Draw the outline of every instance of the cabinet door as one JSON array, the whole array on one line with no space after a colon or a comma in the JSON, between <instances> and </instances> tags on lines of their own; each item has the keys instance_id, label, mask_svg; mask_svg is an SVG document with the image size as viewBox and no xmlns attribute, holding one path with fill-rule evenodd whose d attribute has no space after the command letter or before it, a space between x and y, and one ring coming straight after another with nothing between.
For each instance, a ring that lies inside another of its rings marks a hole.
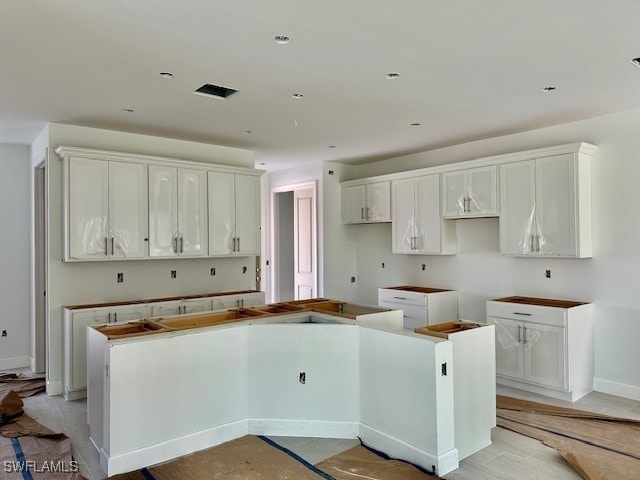
<instances>
[{"instance_id":1,"label":"cabinet door","mask_svg":"<svg viewBox=\"0 0 640 480\"><path fill-rule=\"evenodd\" d=\"M260 181L259 177L246 175L235 175L235 228L237 240L236 247L236 253L243 255L260 255L260 227L261 223L260 200Z\"/></svg>"},{"instance_id":2,"label":"cabinet door","mask_svg":"<svg viewBox=\"0 0 640 480\"><path fill-rule=\"evenodd\" d=\"M250 293L242 295L242 305L246 307L248 306L263 305L265 304L264 292L256 292L254 293Z\"/></svg>"},{"instance_id":3,"label":"cabinet door","mask_svg":"<svg viewBox=\"0 0 640 480\"><path fill-rule=\"evenodd\" d=\"M209 236L208 240L209 246L209 255L228 255L233 253L234 243L232 239L235 237L235 188L234 175L215 172L208 172L208 198Z\"/></svg>"},{"instance_id":4,"label":"cabinet door","mask_svg":"<svg viewBox=\"0 0 640 480\"><path fill-rule=\"evenodd\" d=\"M522 255L535 253L534 244L535 228L534 224L535 216L535 161L525 161L500 165L500 248L502 254L515 255Z\"/></svg>"},{"instance_id":5,"label":"cabinet door","mask_svg":"<svg viewBox=\"0 0 640 480\"><path fill-rule=\"evenodd\" d=\"M94 310L86 311L72 313L71 318L70 338L71 354L71 377L68 381L70 390L81 390L87 388L87 326L109 322L109 309L98 309Z\"/></svg>"},{"instance_id":6,"label":"cabinet door","mask_svg":"<svg viewBox=\"0 0 640 480\"><path fill-rule=\"evenodd\" d=\"M415 215L415 194L414 179L393 180L391 185L392 191L392 253L414 253L413 247L414 243L413 239L416 234Z\"/></svg>"},{"instance_id":7,"label":"cabinet door","mask_svg":"<svg viewBox=\"0 0 640 480\"><path fill-rule=\"evenodd\" d=\"M180 255L191 256L199 256L206 255L208 250L207 239L207 181L206 172L202 170L178 169L177 175L178 179L178 200L177 204L178 212L177 216L178 222L178 251Z\"/></svg>"},{"instance_id":8,"label":"cabinet door","mask_svg":"<svg viewBox=\"0 0 640 480\"><path fill-rule=\"evenodd\" d=\"M152 304L151 309L151 313L152 317L163 316L178 315L182 313L182 308L183 302L178 300L179 301L170 301Z\"/></svg>"},{"instance_id":9,"label":"cabinet door","mask_svg":"<svg viewBox=\"0 0 640 480\"><path fill-rule=\"evenodd\" d=\"M107 257L108 237L107 227L108 217L108 162L79 158L69 158L69 256L74 259L94 259Z\"/></svg>"},{"instance_id":10,"label":"cabinet door","mask_svg":"<svg viewBox=\"0 0 640 480\"><path fill-rule=\"evenodd\" d=\"M551 326L539 326L525 323L524 343L524 350L525 366L524 379L538 384L562 389L566 389L565 380L565 336L566 328Z\"/></svg>"},{"instance_id":11,"label":"cabinet door","mask_svg":"<svg viewBox=\"0 0 640 480\"><path fill-rule=\"evenodd\" d=\"M145 258L147 246L146 237L146 186L145 166L141 164L114 162L109 162L109 255L113 258Z\"/></svg>"},{"instance_id":12,"label":"cabinet door","mask_svg":"<svg viewBox=\"0 0 640 480\"><path fill-rule=\"evenodd\" d=\"M575 154L564 154L536 160L536 207L537 239L536 246L539 254L568 256L577 256L577 244L576 237L577 225L576 206L577 200L576 195Z\"/></svg>"},{"instance_id":13,"label":"cabinet door","mask_svg":"<svg viewBox=\"0 0 640 480\"><path fill-rule=\"evenodd\" d=\"M212 297L212 309L214 310L234 308L241 307L243 306L243 295L220 295L222 296Z\"/></svg>"},{"instance_id":14,"label":"cabinet door","mask_svg":"<svg viewBox=\"0 0 640 480\"><path fill-rule=\"evenodd\" d=\"M150 317L150 310L148 305L125 305L127 306L111 307L111 321L115 322L119 322L136 320Z\"/></svg>"},{"instance_id":15,"label":"cabinet door","mask_svg":"<svg viewBox=\"0 0 640 480\"><path fill-rule=\"evenodd\" d=\"M342 192L343 218L343 223L347 224L354 223L362 223L366 221L366 206L365 202L366 194L366 187L363 185L356 185L358 186L343 187Z\"/></svg>"},{"instance_id":16,"label":"cabinet door","mask_svg":"<svg viewBox=\"0 0 640 480\"><path fill-rule=\"evenodd\" d=\"M177 256L177 169L168 167L149 166L149 256Z\"/></svg>"},{"instance_id":17,"label":"cabinet door","mask_svg":"<svg viewBox=\"0 0 640 480\"><path fill-rule=\"evenodd\" d=\"M441 253L441 228L439 176L436 174L415 178L416 190L416 217L417 233L416 248L419 253Z\"/></svg>"},{"instance_id":18,"label":"cabinet door","mask_svg":"<svg viewBox=\"0 0 640 480\"><path fill-rule=\"evenodd\" d=\"M366 208L365 212L368 222L387 222L391 221L390 198L390 182L380 182L366 185Z\"/></svg>"},{"instance_id":19,"label":"cabinet door","mask_svg":"<svg viewBox=\"0 0 640 480\"><path fill-rule=\"evenodd\" d=\"M496 371L497 375L518 379L524 379L523 335L524 331L522 322L503 318L493 317L489 317L488 320L495 325L496 345Z\"/></svg>"},{"instance_id":20,"label":"cabinet door","mask_svg":"<svg viewBox=\"0 0 640 480\"><path fill-rule=\"evenodd\" d=\"M442 199L443 207L442 216L445 218L457 218L466 215L467 179L466 171L442 173Z\"/></svg>"},{"instance_id":21,"label":"cabinet door","mask_svg":"<svg viewBox=\"0 0 640 480\"><path fill-rule=\"evenodd\" d=\"M498 211L497 192L497 166L490 166L471 169L467 171L467 194L469 199L467 212L472 215L497 215Z\"/></svg>"},{"instance_id":22,"label":"cabinet door","mask_svg":"<svg viewBox=\"0 0 640 480\"><path fill-rule=\"evenodd\" d=\"M182 306L182 313L191 313L202 312L211 310L211 300L207 298L203 299L201 298L196 299L184 300Z\"/></svg>"}]
</instances>

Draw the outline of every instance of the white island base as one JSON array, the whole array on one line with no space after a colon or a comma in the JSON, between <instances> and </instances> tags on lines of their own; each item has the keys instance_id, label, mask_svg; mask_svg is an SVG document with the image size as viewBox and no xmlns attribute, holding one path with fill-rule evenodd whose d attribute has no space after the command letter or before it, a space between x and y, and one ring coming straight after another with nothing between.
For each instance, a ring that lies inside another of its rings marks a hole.
<instances>
[{"instance_id":1,"label":"white island base","mask_svg":"<svg viewBox=\"0 0 640 480\"><path fill-rule=\"evenodd\" d=\"M493 372L487 372L488 385L465 405L454 401L454 355L451 341L402 331L402 312L377 313L352 320L333 314L307 311L198 329L180 330L112 340L94 328L88 328L88 416L91 440L100 453L102 469L110 476L162 462L250 434L344 438L360 438L370 446L443 475L458 467L459 455L454 436L454 417L474 422L473 411L490 420L479 429L476 421L464 440L471 450L465 456L490 444L490 430L495 419ZM455 435L465 433L462 423L455 430ZM475 347L493 349L493 343L483 346L482 341ZM489 336L493 340L493 327L487 327Z\"/></svg>"}]
</instances>

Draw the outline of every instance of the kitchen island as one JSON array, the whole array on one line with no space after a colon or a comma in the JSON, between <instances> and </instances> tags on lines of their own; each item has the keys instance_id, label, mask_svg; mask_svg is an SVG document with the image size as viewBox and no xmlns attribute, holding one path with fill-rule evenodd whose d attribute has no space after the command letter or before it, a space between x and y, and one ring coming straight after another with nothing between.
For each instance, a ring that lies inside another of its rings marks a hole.
<instances>
[{"instance_id":1,"label":"kitchen island","mask_svg":"<svg viewBox=\"0 0 640 480\"><path fill-rule=\"evenodd\" d=\"M345 438L361 438L368 445L443 475L458 467L458 460L488 445L495 420L495 369L493 325L468 331L475 336L474 354L487 350L487 362L476 365L474 375L483 379L482 388L464 403L454 402L455 363L453 341L402 330L402 311L364 307L336 301L314 300L204 314L180 315L139 322L88 327L88 417L91 440L100 453L102 470L111 475L162 462L249 434ZM461 457L454 436L465 436L466 450ZM453 430L458 417L473 427L467 435L462 424Z\"/></svg>"}]
</instances>

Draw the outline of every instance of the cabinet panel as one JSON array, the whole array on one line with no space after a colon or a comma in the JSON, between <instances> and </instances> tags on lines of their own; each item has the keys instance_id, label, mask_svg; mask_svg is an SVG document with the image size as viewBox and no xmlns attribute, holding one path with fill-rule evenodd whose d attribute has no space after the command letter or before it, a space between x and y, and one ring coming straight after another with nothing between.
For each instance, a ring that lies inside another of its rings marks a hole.
<instances>
[{"instance_id":1,"label":"cabinet panel","mask_svg":"<svg viewBox=\"0 0 640 480\"><path fill-rule=\"evenodd\" d=\"M147 209L146 198L146 170L144 165L132 163L109 162L109 218L110 256L114 258L142 258L146 256L147 242L145 241L146 235L146 213Z\"/></svg>"},{"instance_id":2,"label":"cabinet panel","mask_svg":"<svg viewBox=\"0 0 640 480\"><path fill-rule=\"evenodd\" d=\"M182 301L171 301L167 302L163 302L154 304L151 305L151 313L152 317L162 316L177 315L181 313Z\"/></svg>"},{"instance_id":3,"label":"cabinet panel","mask_svg":"<svg viewBox=\"0 0 640 480\"><path fill-rule=\"evenodd\" d=\"M566 389L565 378L565 351L565 328L548 326L539 326L532 324L525 324L524 344L525 369L524 376L525 380L547 386Z\"/></svg>"},{"instance_id":4,"label":"cabinet panel","mask_svg":"<svg viewBox=\"0 0 640 480\"><path fill-rule=\"evenodd\" d=\"M72 259L98 259L107 257L108 226L108 182L109 178L108 169L108 162L79 158L71 158L69 162L69 254Z\"/></svg>"},{"instance_id":5,"label":"cabinet panel","mask_svg":"<svg viewBox=\"0 0 640 480\"><path fill-rule=\"evenodd\" d=\"M366 201L366 217L369 222L387 222L391 220L390 199L390 182L380 182L366 185L365 193Z\"/></svg>"},{"instance_id":6,"label":"cabinet panel","mask_svg":"<svg viewBox=\"0 0 640 480\"><path fill-rule=\"evenodd\" d=\"M149 256L173 256L177 254L175 242L177 235L176 227L177 223L177 169L168 167L149 166Z\"/></svg>"},{"instance_id":7,"label":"cabinet panel","mask_svg":"<svg viewBox=\"0 0 640 480\"><path fill-rule=\"evenodd\" d=\"M469 199L469 203L468 212L472 215L493 215L497 214L498 207L497 203L497 168L493 166L478 168L467 170L467 187Z\"/></svg>"},{"instance_id":8,"label":"cabinet panel","mask_svg":"<svg viewBox=\"0 0 640 480\"><path fill-rule=\"evenodd\" d=\"M209 255L224 255L231 254L233 250L232 239L235 235L235 188L234 175L214 172L208 172L208 185L209 245Z\"/></svg>"},{"instance_id":9,"label":"cabinet panel","mask_svg":"<svg viewBox=\"0 0 640 480\"><path fill-rule=\"evenodd\" d=\"M124 305L126 306L112 307L111 310L111 315L110 320L115 322L119 322L136 320L145 318L149 317L150 309L148 305Z\"/></svg>"},{"instance_id":10,"label":"cabinet panel","mask_svg":"<svg viewBox=\"0 0 640 480\"><path fill-rule=\"evenodd\" d=\"M574 154L566 154L538 159L536 163L536 221L539 238L539 254L570 256L577 254L576 241L576 207Z\"/></svg>"},{"instance_id":11,"label":"cabinet panel","mask_svg":"<svg viewBox=\"0 0 640 480\"><path fill-rule=\"evenodd\" d=\"M415 202L414 190L414 179L404 179L392 181L392 249L393 253L411 253L413 244L412 238L416 235L415 216L414 208Z\"/></svg>"},{"instance_id":12,"label":"cabinet panel","mask_svg":"<svg viewBox=\"0 0 640 480\"><path fill-rule=\"evenodd\" d=\"M416 243L416 249L421 253L441 253L441 239L440 235L441 221L440 210L439 177L437 174L415 178L416 190L416 224L418 228Z\"/></svg>"},{"instance_id":13,"label":"cabinet panel","mask_svg":"<svg viewBox=\"0 0 640 480\"><path fill-rule=\"evenodd\" d=\"M534 242L535 228L534 224L535 210L535 160L500 165L500 190L501 194L500 211L500 239L501 253L515 255L532 253L534 249Z\"/></svg>"},{"instance_id":14,"label":"cabinet panel","mask_svg":"<svg viewBox=\"0 0 640 480\"><path fill-rule=\"evenodd\" d=\"M98 309L89 311L72 313L71 317L70 334L71 359L70 360L71 369L69 383L69 390L81 390L86 388L87 384L87 344L86 340L87 334L86 330L87 326L100 324L109 322L109 309Z\"/></svg>"},{"instance_id":15,"label":"cabinet panel","mask_svg":"<svg viewBox=\"0 0 640 480\"><path fill-rule=\"evenodd\" d=\"M524 379L523 334L523 323L518 321L503 318L489 317L489 321L495 325L496 345L496 373L502 376L520 379Z\"/></svg>"},{"instance_id":16,"label":"cabinet panel","mask_svg":"<svg viewBox=\"0 0 640 480\"><path fill-rule=\"evenodd\" d=\"M191 256L206 255L207 251L207 185L206 172L201 170L178 169L178 203L178 224L178 249L180 254Z\"/></svg>"},{"instance_id":17,"label":"cabinet panel","mask_svg":"<svg viewBox=\"0 0 640 480\"><path fill-rule=\"evenodd\" d=\"M458 217L465 214L465 207L464 203L466 195L466 188L467 178L466 171L458 171L454 172L442 173L443 201L443 211L442 213L444 217Z\"/></svg>"},{"instance_id":18,"label":"cabinet panel","mask_svg":"<svg viewBox=\"0 0 640 480\"><path fill-rule=\"evenodd\" d=\"M237 240L236 253L244 255L260 255L260 182L258 177L243 175L235 175L235 229Z\"/></svg>"},{"instance_id":19,"label":"cabinet panel","mask_svg":"<svg viewBox=\"0 0 640 480\"><path fill-rule=\"evenodd\" d=\"M365 210L366 206L365 201L366 193L366 189L365 185L358 185L356 186L344 187L342 191L343 215L343 223L361 223L365 222Z\"/></svg>"}]
</instances>

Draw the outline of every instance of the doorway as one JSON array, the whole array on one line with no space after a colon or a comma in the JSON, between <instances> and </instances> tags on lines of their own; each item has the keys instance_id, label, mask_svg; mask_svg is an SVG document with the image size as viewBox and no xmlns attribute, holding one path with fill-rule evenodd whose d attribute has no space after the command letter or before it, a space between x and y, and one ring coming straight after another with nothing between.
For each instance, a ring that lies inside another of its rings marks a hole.
<instances>
[{"instance_id":1,"label":"doorway","mask_svg":"<svg viewBox=\"0 0 640 480\"><path fill-rule=\"evenodd\" d=\"M33 170L33 202L34 208L33 225L34 267L33 272L34 278L32 296L33 307L31 318L31 344L30 348L31 370L35 373L44 373L46 369L46 330L47 320L46 295L47 261L46 249L47 241L47 231L46 224L47 214L46 159L47 155L45 150L45 158Z\"/></svg>"},{"instance_id":2,"label":"doorway","mask_svg":"<svg viewBox=\"0 0 640 480\"><path fill-rule=\"evenodd\" d=\"M316 182L271 188L271 254L273 265L271 283L271 302L277 302L306 299L317 296L317 226L316 203Z\"/></svg>"}]
</instances>

